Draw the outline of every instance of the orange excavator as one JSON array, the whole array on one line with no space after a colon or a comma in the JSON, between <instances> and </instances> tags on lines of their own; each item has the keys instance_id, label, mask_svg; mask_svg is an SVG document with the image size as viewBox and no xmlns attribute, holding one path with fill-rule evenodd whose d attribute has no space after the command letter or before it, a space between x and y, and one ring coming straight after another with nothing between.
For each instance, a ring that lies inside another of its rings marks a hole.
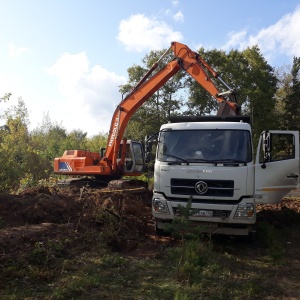
<instances>
[{"instance_id":1,"label":"orange excavator","mask_svg":"<svg viewBox=\"0 0 300 300\"><path fill-rule=\"evenodd\" d=\"M236 94L200 56L185 45L177 42L172 42L170 47L151 68L133 89L118 105L113 115L112 119L106 148L102 148L99 153L86 150L66 150L62 157L55 158L54 163L54 173L58 174L69 175L91 176L97 180L106 182L126 176L137 176L142 174L144 170L144 161L143 146L141 142L128 140L124 136L125 129L131 117L142 104L146 101L158 90L173 76L181 70L183 70L190 74L199 84L219 102L219 106L218 115L240 115L240 108L237 103ZM151 76L154 70L158 68L159 63L171 48L174 54L174 59L169 62L155 74ZM208 74L214 78L218 79L226 87L227 91L220 93Z\"/></svg>"}]
</instances>

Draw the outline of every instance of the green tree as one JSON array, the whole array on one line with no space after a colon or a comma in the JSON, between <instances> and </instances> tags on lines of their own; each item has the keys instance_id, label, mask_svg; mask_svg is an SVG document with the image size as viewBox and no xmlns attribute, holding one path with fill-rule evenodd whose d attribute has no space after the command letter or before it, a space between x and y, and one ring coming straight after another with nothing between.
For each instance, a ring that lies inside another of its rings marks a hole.
<instances>
[{"instance_id":1,"label":"green tree","mask_svg":"<svg viewBox=\"0 0 300 300\"><path fill-rule=\"evenodd\" d=\"M284 114L285 106L285 102L287 95L289 95L291 91L292 81L291 66L289 65L285 65L276 69L276 76L278 80L276 94L275 92L276 106L275 108L278 121L278 128L282 130L286 129L285 118Z\"/></svg>"},{"instance_id":2,"label":"green tree","mask_svg":"<svg viewBox=\"0 0 300 300\"><path fill-rule=\"evenodd\" d=\"M23 100L19 97L18 104L9 109L5 113L6 124L10 130L2 137L2 142L0 145L0 163L1 167L0 178L0 190L4 190L8 191L17 187L21 178L25 176L28 173L34 174L37 167L36 162L38 161L37 156L30 142L30 135L28 130L29 122L27 109Z\"/></svg>"},{"instance_id":3,"label":"green tree","mask_svg":"<svg viewBox=\"0 0 300 300\"><path fill-rule=\"evenodd\" d=\"M249 114L252 118L252 124L254 139L254 141L257 141L261 132L266 129L267 130L278 127L278 120L276 117L275 105L276 107L275 95L278 81L276 77L274 68L269 65L261 54L259 49L256 45L251 48L246 49L243 53L249 64L249 71L247 77L247 83L246 90L247 96L245 104L245 112Z\"/></svg>"},{"instance_id":4,"label":"green tree","mask_svg":"<svg viewBox=\"0 0 300 300\"><path fill-rule=\"evenodd\" d=\"M87 139L86 144L88 150L95 152L99 152L100 150L100 148L104 148L107 146L108 134L106 133L100 133L96 135L95 135L90 138Z\"/></svg>"},{"instance_id":5,"label":"green tree","mask_svg":"<svg viewBox=\"0 0 300 300\"><path fill-rule=\"evenodd\" d=\"M66 129L61 126L63 125L51 121L49 114L45 114L43 119L42 124L33 131L31 135L32 139L32 143L40 159L40 162L43 166L43 168L48 176L53 173L53 162L56 157L62 156L65 150L82 149L87 149L87 133L83 132L80 130L74 130L69 133L67 133Z\"/></svg>"},{"instance_id":6,"label":"green tree","mask_svg":"<svg viewBox=\"0 0 300 300\"><path fill-rule=\"evenodd\" d=\"M68 143L77 146L75 142L72 144L73 140L80 141L86 137L79 133L70 135L69 139L64 128L58 125L52 123L48 115L44 116L42 125L29 133L29 118L27 109L23 100L20 98L17 105L10 108L6 111L4 117L9 130L2 135L2 141L0 145L0 163L1 167L0 178L0 191L15 191L21 185L27 184L34 185L41 179L47 179L53 172L53 162L54 158L62 155Z\"/></svg>"},{"instance_id":7,"label":"green tree","mask_svg":"<svg viewBox=\"0 0 300 300\"><path fill-rule=\"evenodd\" d=\"M87 149L86 145L87 141L87 137L86 139L87 133L80 130L72 130L71 132L67 134L67 137L65 143L64 142L65 149Z\"/></svg>"},{"instance_id":8,"label":"green tree","mask_svg":"<svg viewBox=\"0 0 300 300\"><path fill-rule=\"evenodd\" d=\"M67 137L66 129L65 129L60 125L54 122L54 124L51 120L48 113L43 116L42 124L33 130L31 134L31 142L35 151L39 157L41 170L44 170L44 176L41 178L42 179L52 174L53 170L53 162L54 158L62 155L65 149L65 145Z\"/></svg>"},{"instance_id":9,"label":"green tree","mask_svg":"<svg viewBox=\"0 0 300 300\"><path fill-rule=\"evenodd\" d=\"M288 130L300 130L300 102L299 98L300 92L300 58L294 57L293 60L293 64L290 73L286 73L282 76L281 81L281 88L278 90L277 95L278 107L281 107L280 111L281 113L280 117L281 123L281 128Z\"/></svg>"}]
</instances>

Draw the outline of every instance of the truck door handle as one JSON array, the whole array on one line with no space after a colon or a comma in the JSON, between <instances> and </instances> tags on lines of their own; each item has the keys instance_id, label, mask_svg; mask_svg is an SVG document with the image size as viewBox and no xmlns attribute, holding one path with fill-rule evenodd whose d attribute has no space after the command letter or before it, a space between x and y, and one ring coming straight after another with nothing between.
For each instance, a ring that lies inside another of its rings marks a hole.
<instances>
[{"instance_id":1,"label":"truck door handle","mask_svg":"<svg viewBox=\"0 0 300 300\"><path fill-rule=\"evenodd\" d=\"M285 177L288 178L297 178L300 176L297 174L292 173L290 174L289 174Z\"/></svg>"}]
</instances>

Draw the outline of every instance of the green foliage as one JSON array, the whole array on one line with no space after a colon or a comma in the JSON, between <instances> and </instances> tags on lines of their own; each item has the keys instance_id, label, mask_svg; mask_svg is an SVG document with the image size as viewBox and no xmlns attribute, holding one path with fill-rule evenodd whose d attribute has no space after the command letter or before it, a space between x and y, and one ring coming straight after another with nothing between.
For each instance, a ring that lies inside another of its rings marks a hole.
<instances>
[{"instance_id":1,"label":"green foliage","mask_svg":"<svg viewBox=\"0 0 300 300\"><path fill-rule=\"evenodd\" d=\"M109 209L101 208L95 211L94 214L95 219L101 226L105 227L105 230L100 234L103 236L104 240L111 241L117 238L121 226L120 221L120 217L113 207Z\"/></svg>"},{"instance_id":2,"label":"green foliage","mask_svg":"<svg viewBox=\"0 0 300 300\"><path fill-rule=\"evenodd\" d=\"M247 92L246 106L245 109L252 118L253 135L255 144L256 144L260 134L263 130L269 130L277 127L278 125L275 113L275 104L274 98L277 87L277 80L274 69L266 61L262 55L259 48L256 45L251 48L246 49L243 53L249 64L249 71L247 77L247 84L244 88Z\"/></svg>"},{"instance_id":3,"label":"green foliage","mask_svg":"<svg viewBox=\"0 0 300 300\"><path fill-rule=\"evenodd\" d=\"M200 234L200 228L193 225L190 219L191 214L192 196L187 203L186 207L180 206L178 207L179 215L169 224L165 227L166 232L171 232L172 236L181 241L181 246L176 248L171 251L172 255L171 260L176 262L176 280L180 282L184 281L191 283L201 274L204 263L203 257L201 255L206 247L206 245L210 245L211 239L208 243L204 244Z\"/></svg>"},{"instance_id":4,"label":"green foliage","mask_svg":"<svg viewBox=\"0 0 300 300\"><path fill-rule=\"evenodd\" d=\"M286 130L300 130L300 103L299 99L300 87L300 58L294 57L292 67L285 66L285 68L278 69L279 84L276 95L277 103L277 108L278 116L280 123L280 128Z\"/></svg>"},{"instance_id":5,"label":"green foliage","mask_svg":"<svg viewBox=\"0 0 300 300\"><path fill-rule=\"evenodd\" d=\"M88 140L85 133L79 130L74 130L69 133L60 125L52 122L48 114L44 115L41 125L29 133L29 118L27 109L23 100L20 98L17 105L9 108L2 117L6 120L6 125L10 130L1 131L0 142L0 163L1 167L0 178L0 191L21 191L27 188L38 185L43 181L47 181L53 173L53 161L55 157L60 157L66 149L83 149L92 148L99 152L98 142L101 147L108 137L105 134L96 136Z\"/></svg>"},{"instance_id":6,"label":"green foliage","mask_svg":"<svg viewBox=\"0 0 300 300\"><path fill-rule=\"evenodd\" d=\"M266 248L267 246L267 252L269 256L274 262L279 263L283 261L284 257L284 251L282 242L280 236L279 236L277 231L275 230L273 226L266 222L259 222L257 225L258 239L263 243Z\"/></svg>"},{"instance_id":7,"label":"green foliage","mask_svg":"<svg viewBox=\"0 0 300 300\"><path fill-rule=\"evenodd\" d=\"M121 177L124 179L135 180L143 181L148 183L148 187L151 191L152 190L154 182L154 178L153 173L149 172L147 173L145 173L139 176L125 176Z\"/></svg>"},{"instance_id":8,"label":"green foliage","mask_svg":"<svg viewBox=\"0 0 300 300\"><path fill-rule=\"evenodd\" d=\"M181 292L177 291L175 295L175 296L174 300L188 300L191 298L186 294L182 294Z\"/></svg>"},{"instance_id":9,"label":"green foliage","mask_svg":"<svg viewBox=\"0 0 300 300\"><path fill-rule=\"evenodd\" d=\"M106 133L101 133L103 134L98 134L91 137L86 140L86 149L87 149L94 152L99 152L100 150L100 148L105 148L107 145L108 134Z\"/></svg>"},{"instance_id":10,"label":"green foliage","mask_svg":"<svg viewBox=\"0 0 300 300\"><path fill-rule=\"evenodd\" d=\"M3 101L5 102L9 100L12 94L10 93L5 93L3 97L0 98L0 102Z\"/></svg>"},{"instance_id":11,"label":"green foliage","mask_svg":"<svg viewBox=\"0 0 300 300\"><path fill-rule=\"evenodd\" d=\"M192 198L191 196L187 202L186 206L179 205L178 208L178 215L172 222L165 225L165 231L171 233L172 235L175 239L179 239L184 242L187 239L197 239L199 236L201 231L200 230L199 226L195 226L191 220L190 219L191 214L192 216L191 208L192 202Z\"/></svg>"},{"instance_id":12,"label":"green foliage","mask_svg":"<svg viewBox=\"0 0 300 300\"><path fill-rule=\"evenodd\" d=\"M60 257L62 255L63 245L60 241L56 240L50 240L46 242L36 242L33 249L29 254L28 259L29 263L37 265L42 265L44 266L50 264L54 262L56 257Z\"/></svg>"},{"instance_id":13,"label":"green foliage","mask_svg":"<svg viewBox=\"0 0 300 300\"><path fill-rule=\"evenodd\" d=\"M76 130L73 131L68 134L66 130L60 125L52 122L48 114L47 113L44 117L41 125L33 131L32 136L32 141L35 148L39 156L44 162L52 165L53 159L62 155L65 150L70 149L80 149L85 148L86 137L86 133ZM44 167L49 169L50 165Z\"/></svg>"},{"instance_id":14,"label":"green foliage","mask_svg":"<svg viewBox=\"0 0 300 300\"><path fill-rule=\"evenodd\" d=\"M57 186L57 177L53 177L45 178L38 180L35 179L31 173L26 173L19 181L19 185L17 190L15 191L17 195L28 189L35 187L46 187L50 190Z\"/></svg>"},{"instance_id":15,"label":"green foliage","mask_svg":"<svg viewBox=\"0 0 300 300\"><path fill-rule=\"evenodd\" d=\"M2 172L0 174L0 190L10 190L17 187L18 181L21 178L27 173L33 173L35 168L34 163L36 156L30 144L30 136L28 130L28 112L22 99L19 99L17 106L14 106L5 113L6 123L10 130L3 135L2 136L2 141L0 145L0 164L2 168Z\"/></svg>"},{"instance_id":16,"label":"green foliage","mask_svg":"<svg viewBox=\"0 0 300 300\"><path fill-rule=\"evenodd\" d=\"M171 261L174 261L175 265L174 264L175 272L175 277L178 282L184 282L187 284L192 284L199 279L208 261L206 261L209 256L207 248L207 244L199 238L197 239L189 240L185 240L180 246L169 250L168 253Z\"/></svg>"},{"instance_id":17,"label":"green foliage","mask_svg":"<svg viewBox=\"0 0 300 300\"><path fill-rule=\"evenodd\" d=\"M119 268L125 267L128 266L129 262L129 260L120 255L113 255L105 254L107 255L103 255L103 256L101 259L101 265L108 267Z\"/></svg>"},{"instance_id":18,"label":"green foliage","mask_svg":"<svg viewBox=\"0 0 300 300\"><path fill-rule=\"evenodd\" d=\"M37 183L34 179L32 175L33 174L30 174L26 173L23 178L20 179L19 187L18 192L20 192L32 187L36 186L37 184Z\"/></svg>"},{"instance_id":19,"label":"green foliage","mask_svg":"<svg viewBox=\"0 0 300 300\"><path fill-rule=\"evenodd\" d=\"M265 251L272 243L273 236L278 234L277 230L263 223L265 232L264 236L270 236L265 241L265 247L261 244L250 247L237 239L230 239L220 242L214 241L214 247L210 246L205 239L186 239L184 257L181 261L179 277L174 276L182 255L183 245L177 241L162 239L153 240L151 236L145 237L133 251L125 252L113 252L107 246L107 240L103 239L101 227L84 224L80 226L57 232L57 236L43 236L37 241L27 240L24 247L13 253L6 253L0 257L1 272L0 299L136 299L187 300L210 299L283 299L299 295L297 285L298 281L297 272L289 274L291 270L297 271L297 265L293 268L278 264L270 263L270 255L265 257ZM298 262L297 239L289 245L284 245L291 255L289 263ZM298 236L298 230L288 228L286 238L289 241ZM286 286L281 286L282 276L292 281ZM103 214L97 221L105 222L106 216L110 220L111 216Z\"/></svg>"}]
</instances>

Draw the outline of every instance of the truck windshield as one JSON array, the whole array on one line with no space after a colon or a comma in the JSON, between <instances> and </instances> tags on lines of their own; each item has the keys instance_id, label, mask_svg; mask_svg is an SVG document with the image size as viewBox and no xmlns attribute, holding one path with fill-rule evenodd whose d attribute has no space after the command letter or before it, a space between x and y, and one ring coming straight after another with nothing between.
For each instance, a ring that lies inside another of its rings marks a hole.
<instances>
[{"instance_id":1,"label":"truck windshield","mask_svg":"<svg viewBox=\"0 0 300 300\"><path fill-rule=\"evenodd\" d=\"M252 161L252 149L250 132L245 130L233 130L229 129L223 130L173 130L160 132L159 141L157 151L157 158L159 161L174 162L216 162L225 163L227 162L246 163Z\"/></svg>"}]
</instances>

